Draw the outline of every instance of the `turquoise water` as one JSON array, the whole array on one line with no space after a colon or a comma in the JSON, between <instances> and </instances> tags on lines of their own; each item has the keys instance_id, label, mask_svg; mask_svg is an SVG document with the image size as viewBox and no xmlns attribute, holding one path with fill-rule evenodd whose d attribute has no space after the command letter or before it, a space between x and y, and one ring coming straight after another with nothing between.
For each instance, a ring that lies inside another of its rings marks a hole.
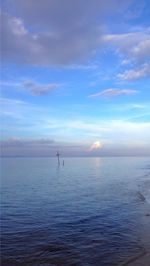
<instances>
[{"instance_id":1,"label":"turquoise water","mask_svg":"<svg viewBox=\"0 0 150 266\"><path fill-rule=\"evenodd\" d=\"M80 266L108 266L119 265L131 256L141 252L142 244L140 241L140 217L143 213L144 200L149 200L149 188L150 158L65 158L65 165L57 166L57 158L5 158L1 159L2 171L2 201L2 265L9 266Z\"/></svg>"}]
</instances>

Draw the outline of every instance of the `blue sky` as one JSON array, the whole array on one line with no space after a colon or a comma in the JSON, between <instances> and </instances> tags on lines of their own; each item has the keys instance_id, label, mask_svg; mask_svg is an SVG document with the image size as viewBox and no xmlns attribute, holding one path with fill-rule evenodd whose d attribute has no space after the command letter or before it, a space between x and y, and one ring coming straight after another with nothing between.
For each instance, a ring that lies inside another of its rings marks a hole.
<instances>
[{"instance_id":1,"label":"blue sky","mask_svg":"<svg viewBox=\"0 0 150 266\"><path fill-rule=\"evenodd\" d=\"M56 150L60 150L64 156L89 156L136 155L141 156L150 155L150 44L150 0L126 0L122 1L116 0L89 0L85 1L77 0L37 0L7 0L2 3L1 18L2 54L1 95L1 112L2 130L1 139L2 154L9 156L55 156Z\"/></svg>"}]
</instances>

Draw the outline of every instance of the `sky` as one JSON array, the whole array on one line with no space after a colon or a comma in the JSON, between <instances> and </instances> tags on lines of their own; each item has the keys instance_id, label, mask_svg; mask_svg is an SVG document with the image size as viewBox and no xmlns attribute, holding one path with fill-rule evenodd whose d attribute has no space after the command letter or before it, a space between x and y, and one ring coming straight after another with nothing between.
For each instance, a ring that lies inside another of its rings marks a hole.
<instances>
[{"instance_id":1,"label":"sky","mask_svg":"<svg viewBox=\"0 0 150 266\"><path fill-rule=\"evenodd\" d=\"M1 139L1 155L6 156L55 156L58 149L63 156L150 156L150 17L150 0L144 0L62 0L3 0L1 7L1 61L2 71L0 80L1 88L1 120L2 124Z\"/></svg>"}]
</instances>

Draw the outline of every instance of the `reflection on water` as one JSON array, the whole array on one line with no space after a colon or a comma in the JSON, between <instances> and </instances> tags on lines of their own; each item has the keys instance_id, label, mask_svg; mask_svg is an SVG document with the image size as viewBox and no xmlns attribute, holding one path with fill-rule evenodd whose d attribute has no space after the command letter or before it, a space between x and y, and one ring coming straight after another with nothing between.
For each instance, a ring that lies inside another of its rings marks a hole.
<instances>
[{"instance_id":1,"label":"reflection on water","mask_svg":"<svg viewBox=\"0 0 150 266\"><path fill-rule=\"evenodd\" d=\"M2 265L9 266L33 265L48 266L84 266L88 265L103 266L109 266L118 265L134 254L137 255L143 250L139 241L139 218L142 211L143 205L140 199L143 192L138 186L143 176L147 174L148 169L143 167L149 163L148 159L142 158L99 158L65 159L65 165L58 166L56 159L34 158L26 158L14 159L10 158L2 160Z\"/></svg>"}]
</instances>

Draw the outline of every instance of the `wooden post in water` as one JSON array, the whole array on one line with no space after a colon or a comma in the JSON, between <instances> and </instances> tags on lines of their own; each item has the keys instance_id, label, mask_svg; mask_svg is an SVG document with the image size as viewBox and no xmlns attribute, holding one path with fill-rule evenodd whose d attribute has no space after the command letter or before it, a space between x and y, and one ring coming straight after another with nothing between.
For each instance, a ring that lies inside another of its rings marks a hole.
<instances>
[{"instance_id":1,"label":"wooden post in water","mask_svg":"<svg viewBox=\"0 0 150 266\"><path fill-rule=\"evenodd\" d=\"M58 159L58 165L60 165L60 161L59 157L60 155L58 151L57 151L56 155Z\"/></svg>"}]
</instances>

